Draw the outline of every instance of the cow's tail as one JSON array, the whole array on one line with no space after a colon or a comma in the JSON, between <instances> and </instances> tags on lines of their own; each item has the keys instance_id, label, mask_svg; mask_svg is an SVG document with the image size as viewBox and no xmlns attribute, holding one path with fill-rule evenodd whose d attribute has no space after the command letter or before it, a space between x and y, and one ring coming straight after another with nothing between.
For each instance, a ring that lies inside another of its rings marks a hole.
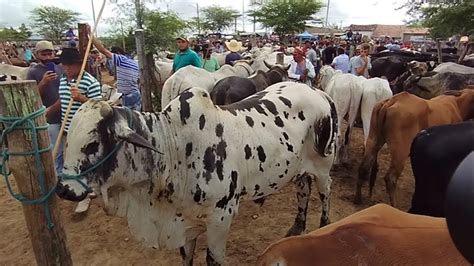
<instances>
[{"instance_id":1,"label":"cow's tail","mask_svg":"<svg viewBox=\"0 0 474 266\"><path fill-rule=\"evenodd\" d=\"M387 99L388 100L381 101L376 104L373 110L372 115L371 122L368 139L366 148L366 152L368 152L376 158L376 155L385 142L384 129L386 114L389 107L393 105L394 101ZM372 195L373 188L375 184L378 169L377 162L373 162L375 163L370 174L369 183L369 195Z\"/></svg>"},{"instance_id":2,"label":"cow's tail","mask_svg":"<svg viewBox=\"0 0 474 266\"><path fill-rule=\"evenodd\" d=\"M332 154L335 154L336 148L336 143L338 128L338 120L335 105L332 99L326 93L322 92L321 93L327 100L330 106L330 113L322 117L318 120L314 122L314 133L315 145L315 149L321 156L326 157Z\"/></svg>"},{"instance_id":3,"label":"cow's tail","mask_svg":"<svg viewBox=\"0 0 474 266\"><path fill-rule=\"evenodd\" d=\"M379 102L374 106L371 117L369 133L366 143L363 159L359 168L359 172L356 191L356 195L354 201L357 204L362 203L362 186L365 181L370 180L369 190L369 194L371 197L376 178L378 169L377 160L377 154L385 142L385 139L383 134L386 112L388 107L392 105L390 98Z\"/></svg>"}]
</instances>

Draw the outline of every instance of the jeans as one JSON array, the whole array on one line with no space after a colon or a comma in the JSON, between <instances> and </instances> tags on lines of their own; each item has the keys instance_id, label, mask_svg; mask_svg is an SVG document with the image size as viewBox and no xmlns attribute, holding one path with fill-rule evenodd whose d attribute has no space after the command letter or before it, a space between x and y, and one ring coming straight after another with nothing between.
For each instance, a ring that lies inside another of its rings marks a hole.
<instances>
[{"instance_id":1,"label":"jeans","mask_svg":"<svg viewBox=\"0 0 474 266\"><path fill-rule=\"evenodd\" d=\"M131 93L122 95L122 100L123 106L125 106L133 110L140 111L141 111L142 106L141 105L141 95L139 91L136 91Z\"/></svg>"},{"instance_id":2,"label":"jeans","mask_svg":"<svg viewBox=\"0 0 474 266\"><path fill-rule=\"evenodd\" d=\"M63 157L63 150L64 138L62 138L60 143L56 157L57 158L54 158L56 174L61 174L63 171L64 160ZM48 134L50 139L51 144L54 146L59 133L61 127L61 123L57 123L59 124L49 124L48 130Z\"/></svg>"}]
</instances>

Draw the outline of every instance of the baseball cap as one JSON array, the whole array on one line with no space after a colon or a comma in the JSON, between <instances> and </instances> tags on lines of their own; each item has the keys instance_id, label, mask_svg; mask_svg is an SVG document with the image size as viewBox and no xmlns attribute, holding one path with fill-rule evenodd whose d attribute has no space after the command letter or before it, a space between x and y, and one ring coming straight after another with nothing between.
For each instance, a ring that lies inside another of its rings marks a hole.
<instances>
[{"instance_id":1,"label":"baseball cap","mask_svg":"<svg viewBox=\"0 0 474 266\"><path fill-rule=\"evenodd\" d=\"M189 41L185 36L180 36L175 39L176 40L181 40L186 42L190 42Z\"/></svg>"},{"instance_id":2,"label":"baseball cap","mask_svg":"<svg viewBox=\"0 0 474 266\"><path fill-rule=\"evenodd\" d=\"M54 48L52 43L48 41L40 41L36 44L35 51L38 52L48 50L54 51Z\"/></svg>"}]
</instances>

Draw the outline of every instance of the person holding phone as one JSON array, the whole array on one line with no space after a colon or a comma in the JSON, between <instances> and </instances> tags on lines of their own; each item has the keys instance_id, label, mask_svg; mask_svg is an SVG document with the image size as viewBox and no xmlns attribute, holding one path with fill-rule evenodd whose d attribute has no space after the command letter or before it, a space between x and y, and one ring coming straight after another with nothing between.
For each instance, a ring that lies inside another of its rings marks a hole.
<instances>
[{"instance_id":1,"label":"person holding phone","mask_svg":"<svg viewBox=\"0 0 474 266\"><path fill-rule=\"evenodd\" d=\"M36 59L39 61L39 64L31 65L27 74L27 80L34 80L38 83L38 88L43 104L47 108L46 115L47 123L49 124L48 131L50 142L54 144L60 131L61 123L61 112L59 98L59 88L60 78L63 74L63 70L60 66L53 63L53 59L55 58L55 53L53 45L51 42L42 40L37 43L34 51ZM57 174L62 173L63 165L62 144L59 148L55 161L55 167Z\"/></svg>"},{"instance_id":2,"label":"person holding phone","mask_svg":"<svg viewBox=\"0 0 474 266\"><path fill-rule=\"evenodd\" d=\"M370 45L366 43L365 43L361 45L360 54L359 56L355 57L353 61L351 59L351 73L357 76L363 76L367 78L369 77L369 73L368 72L370 68L371 70L371 64L370 57L368 57L369 49L370 49Z\"/></svg>"}]
</instances>

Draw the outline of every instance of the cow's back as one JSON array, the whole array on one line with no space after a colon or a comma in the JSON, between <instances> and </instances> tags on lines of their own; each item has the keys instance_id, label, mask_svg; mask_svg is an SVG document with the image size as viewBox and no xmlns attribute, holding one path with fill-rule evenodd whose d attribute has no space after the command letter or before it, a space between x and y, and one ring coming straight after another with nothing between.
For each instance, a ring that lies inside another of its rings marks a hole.
<instances>
[{"instance_id":1,"label":"cow's back","mask_svg":"<svg viewBox=\"0 0 474 266\"><path fill-rule=\"evenodd\" d=\"M384 204L380 204L361 211L330 225L312 232L307 235L287 238L271 245L258 260L257 265L274 265L278 263L282 265L361 265L463 265L468 264L455 247L449 235L445 219L407 214Z\"/></svg>"}]
</instances>

